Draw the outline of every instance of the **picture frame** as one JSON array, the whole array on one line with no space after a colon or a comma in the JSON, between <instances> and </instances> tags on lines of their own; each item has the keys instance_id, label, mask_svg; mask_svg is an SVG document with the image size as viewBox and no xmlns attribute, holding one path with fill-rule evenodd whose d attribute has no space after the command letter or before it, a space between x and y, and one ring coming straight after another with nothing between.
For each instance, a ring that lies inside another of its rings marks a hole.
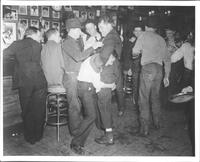
<instances>
[{"instance_id":1,"label":"picture frame","mask_svg":"<svg viewBox=\"0 0 200 162\"><path fill-rule=\"evenodd\" d=\"M72 7L70 6L64 6L64 10L67 11L72 11Z\"/></svg>"},{"instance_id":2,"label":"picture frame","mask_svg":"<svg viewBox=\"0 0 200 162\"><path fill-rule=\"evenodd\" d=\"M39 28L39 20L33 19L31 19L30 22L30 26L32 26L38 28Z\"/></svg>"},{"instance_id":3,"label":"picture frame","mask_svg":"<svg viewBox=\"0 0 200 162\"><path fill-rule=\"evenodd\" d=\"M91 19L95 19L95 13L93 12L88 12L88 18Z\"/></svg>"},{"instance_id":4,"label":"picture frame","mask_svg":"<svg viewBox=\"0 0 200 162\"><path fill-rule=\"evenodd\" d=\"M52 22L52 28L54 28L58 30L59 32L60 30L60 23L58 22Z\"/></svg>"},{"instance_id":5,"label":"picture frame","mask_svg":"<svg viewBox=\"0 0 200 162\"><path fill-rule=\"evenodd\" d=\"M45 32L50 29L50 22L45 20L44 23L44 30Z\"/></svg>"},{"instance_id":6,"label":"picture frame","mask_svg":"<svg viewBox=\"0 0 200 162\"><path fill-rule=\"evenodd\" d=\"M17 31L18 37L18 39L23 39L24 37L25 32L28 27L28 19L19 19L18 26L18 30L17 28L18 33Z\"/></svg>"},{"instance_id":7,"label":"picture frame","mask_svg":"<svg viewBox=\"0 0 200 162\"><path fill-rule=\"evenodd\" d=\"M19 14L22 15L27 15L27 6L19 6Z\"/></svg>"},{"instance_id":8,"label":"picture frame","mask_svg":"<svg viewBox=\"0 0 200 162\"><path fill-rule=\"evenodd\" d=\"M41 10L42 10L41 12L42 14L41 13L42 17L49 17L49 7L43 6Z\"/></svg>"},{"instance_id":9,"label":"picture frame","mask_svg":"<svg viewBox=\"0 0 200 162\"><path fill-rule=\"evenodd\" d=\"M74 16L77 18L79 18L79 11L77 10L73 10Z\"/></svg>"},{"instance_id":10,"label":"picture frame","mask_svg":"<svg viewBox=\"0 0 200 162\"><path fill-rule=\"evenodd\" d=\"M96 10L96 16L99 17L100 17L101 14L99 13L101 13L100 10Z\"/></svg>"},{"instance_id":11,"label":"picture frame","mask_svg":"<svg viewBox=\"0 0 200 162\"><path fill-rule=\"evenodd\" d=\"M87 12L85 11L81 11L80 18L86 20L87 18Z\"/></svg>"},{"instance_id":12,"label":"picture frame","mask_svg":"<svg viewBox=\"0 0 200 162\"><path fill-rule=\"evenodd\" d=\"M33 16L39 16L39 7L37 6L30 6L30 15Z\"/></svg>"},{"instance_id":13,"label":"picture frame","mask_svg":"<svg viewBox=\"0 0 200 162\"><path fill-rule=\"evenodd\" d=\"M60 12L58 11L54 11L53 9L52 14L52 18L56 18L59 19L60 17Z\"/></svg>"},{"instance_id":14,"label":"picture frame","mask_svg":"<svg viewBox=\"0 0 200 162\"><path fill-rule=\"evenodd\" d=\"M4 20L13 21L17 21L18 19L18 14L17 10L11 9L10 12L4 13L3 16Z\"/></svg>"},{"instance_id":15,"label":"picture frame","mask_svg":"<svg viewBox=\"0 0 200 162\"><path fill-rule=\"evenodd\" d=\"M15 22L3 22L2 38L2 48L4 49L11 45L13 42L17 40L17 36L16 31L17 33L17 27Z\"/></svg>"}]
</instances>

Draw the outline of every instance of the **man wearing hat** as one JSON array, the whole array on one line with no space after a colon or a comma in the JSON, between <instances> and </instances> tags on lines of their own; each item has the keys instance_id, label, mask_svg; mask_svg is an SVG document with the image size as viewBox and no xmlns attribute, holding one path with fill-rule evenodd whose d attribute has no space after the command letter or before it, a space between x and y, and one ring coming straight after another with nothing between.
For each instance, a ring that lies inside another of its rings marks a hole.
<instances>
[{"instance_id":1,"label":"man wearing hat","mask_svg":"<svg viewBox=\"0 0 200 162\"><path fill-rule=\"evenodd\" d=\"M66 90L69 107L68 113L69 115L69 129L72 135L76 136L79 131L78 132L79 126L81 122L80 107L81 107L80 102L77 96L78 96L77 91L77 76L80 69L81 63L88 57L94 53L96 49L102 45L103 44L95 43L94 42L93 46L83 51L80 47L79 44L78 40L82 34L81 29L82 27L80 21L76 18L71 18L73 19L68 19L66 22L66 27L68 32L68 36L67 37L64 41L62 45L63 54L65 69L65 73L63 79L63 84Z\"/></svg>"},{"instance_id":2,"label":"man wearing hat","mask_svg":"<svg viewBox=\"0 0 200 162\"><path fill-rule=\"evenodd\" d=\"M158 21L156 17L150 17L145 27L145 32L138 38L134 47L132 51L133 52L133 56L141 54L141 67L142 65L140 76L139 97L138 101L140 114L140 133L143 135L148 135L149 131L150 113L152 111L153 120L155 128L160 128L161 107L160 94L159 95L160 90L160 86L162 81L163 76L162 72L163 66L162 68L164 62L164 72L165 70L164 79L164 84L166 88L170 84L168 79L170 70L170 57L169 57L165 41L161 36L156 33L156 30L158 26ZM150 106L152 108L150 112Z\"/></svg>"}]
</instances>

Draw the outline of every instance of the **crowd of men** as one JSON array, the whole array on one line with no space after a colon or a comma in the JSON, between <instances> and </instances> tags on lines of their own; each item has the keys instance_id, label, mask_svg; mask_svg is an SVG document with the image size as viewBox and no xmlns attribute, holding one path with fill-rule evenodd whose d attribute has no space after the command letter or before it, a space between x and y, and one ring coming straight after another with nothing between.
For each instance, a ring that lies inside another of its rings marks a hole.
<instances>
[{"instance_id":1,"label":"crowd of men","mask_svg":"<svg viewBox=\"0 0 200 162\"><path fill-rule=\"evenodd\" d=\"M19 96L22 112L22 117L24 125L24 137L27 142L34 144L41 139L43 135L46 97L48 90L54 88L60 91L65 91L67 95L68 105L69 130L73 138L69 147L77 154L84 155L84 146L95 122L97 128L104 131L103 135L94 140L99 144L110 145L114 144L112 113L111 108L112 93L115 92L118 104L118 115L123 116L125 109L123 86L123 69L121 64L122 60L122 41L119 35L113 26L113 20L109 15L105 15L99 18L98 25L91 21L87 21L84 26L86 33L82 31L83 26L77 17L66 20L67 37L61 42L60 33L55 29L49 29L45 34L47 38L47 42L42 46L40 43L41 35L39 30L34 27L30 27L26 30L24 39L15 42L4 51L4 57L14 56L16 61L15 64L13 80L13 86L19 89ZM136 68L132 67L135 77L134 85L135 83L134 98L139 109L139 121L140 125L139 130L140 134L147 136L149 132L151 113L154 126L159 130L161 121L161 110L160 89L163 81L165 87L170 86L170 76L171 62L175 62L184 57L185 71L186 75L184 80L190 80L193 70L192 64L194 57L193 51L195 46L189 43L185 43L171 56L169 54L166 42L156 31L157 28L155 19L148 19L144 32L139 26L133 32L135 36L130 39L131 44L129 48L126 52L131 53L131 57L141 58L136 63ZM193 91L192 86L185 81L184 87L184 91ZM141 66L141 70L138 70L139 65ZM123 56L128 58L130 56Z\"/></svg>"}]
</instances>

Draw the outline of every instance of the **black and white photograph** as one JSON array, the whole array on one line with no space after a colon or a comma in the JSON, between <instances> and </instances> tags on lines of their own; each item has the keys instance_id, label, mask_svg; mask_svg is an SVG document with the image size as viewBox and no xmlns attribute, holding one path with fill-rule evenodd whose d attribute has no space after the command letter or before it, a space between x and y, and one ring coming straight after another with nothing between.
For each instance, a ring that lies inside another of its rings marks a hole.
<instances>
[{"instance_id":1,"label":"black and white photograph","mask_svg":"<svg viewBox=\"0 0 200 162\"><path fill-rule=\"evenodd\" d=\"M49 7L45 6L42 6L42 11L41 12L43 17L49 17Z\"/></svg>"},{"instance_id":2,"label":"black and white photograph","mask_svg":"<svg viewBox=\"0 0 200 162\"><path fill-rule=\"evenodd\" d=\"M60 17L60 12L56 11L53 10L52 13L52 18L54 18L59 19Z\"/></svg>"},{"instance_id":3,"label":"black and white photograph","mask_svg":"<svg viewBox=\"0 0 200 162\"><path fill-rule=\"evenodd\" d=\"M87 20L87 15L88 17L87 12L88 11L81 11L80 14L80 18L84 20Z\"/></svg>"},{"instance_id":4,"label":"black and white photograph","mask_svg":"<svg viewBox=\"0 0 200 162\"><path fill-rule=\"evenodd\" d=\"M30 6L30 15L33 16L39 16L39 7L37 6Z\"/></svg>"},{"instance_id":5,"label":"black and white photograph","mask_svg":"<svg viewBox=\"0 0 200 162\"><path fill-rule=\"evenodd\" d=\"M95 18L95 13L93 12L88 12L88 18L94 20Z\"/></svg>"},{"instance_id":6,"label":"black and white photograph","mask_svg":"<svg viewBox=\"0 0 200 162\"><path fill-rule=\"evenodd\" d=\"M18 38L19 40L24 38L25 32L28 27L28 19L19 19L18 28L17 27L18 32L17 35L18 33Z\"/></svg>"},{"instance_id":7,"label":"black and white photograph","mask_svg":"<svg viewBox=\"0 0 200 162\"><path fill-rule=\"evenodd\" d=\"M113 4L107 3L75 3L53 2L37 3L22 7L28 8L41 9L41 18L32 16L40 16L38 12L30 11L30 15L19 15L18 22L1 19L3 26L3 40L6 44L1 53L3 66L2 83L2 129L3 143L2 148L3 156L0 160L20 158L28 161L37 159L61 161L68 161L72 159L78 161L102 161L103 158L107 161L144 161L197 162L199 153L199 131L198 106L194 104L198 99L198 93L196 84L198 60L195 53L199 53L198 45L199 25L199 8L198 3L180 2L169 4L162 1L158 3L140 3L118 2L112 1ZM18 5L10 3L10 10L23 4ZM57 12L52 6L59 5Z\"/></svg>"},{"instance_id":8,"label":"black and white photograph","mask_svg":"<svg viewBox=\"0 0 200 162\"><path fill-rule=\"evenodd\" d=\"M8 22L4 22L3 24L2 37L3 43L2 45L3 49L4 49L11 45L17 38L16 33L16 23Z\"/></svg>"},{"instance_id":9,"label":"black and white photograph","mask_svg":"<svg viewBox=\"0 0 200 162\"><path fill-rule=\"evenodd\" d=\"M19 14L22 15L27 15L27 6L19 6Z\"/></svg>"},{"instance_id":10,"label":"black and white photograph","mask_svg":"<svg viewBox=\"0 0 200 162\"><path fill-rule=\"evenodd\" d=\"M58 22L52 22L52 28L56 29L56 30L60 31L60 23Z\"/></svg>"},{"instance_id":11,"label":"black and white photograph","mask_svg":"<svg viewBox=\"0 0 200 162\"><path fill-rule=\"evenodd\" d=\"M18 20L18 11L15 9L13 9L7 6L4 7L3 19L6 20L10 21L17 20Z\"/></svg>"},{"instance_id":12,"label":"black and white photograph","mask_svg":"<svg viewBox=\"0 0 200 162\"><path fill-rule=\"evenodd\" d=\"M79 18L79 10L73 10L74 16L78 18Z\"/></svg>"},{"instance_id":13,"label":"black and white photograph","mask_svg":"<svg viewBox=\"0 0 200 162\"><path fill-rule=\"evenodd\" d=\"M45 31L49 30L50 26L50 22L48 21L44 21L44 31L47 32Z\"/></svg>"},{"instance_id":14,"label":"black and white photograph","mask_svg":"<svg viewBox=\"0 0 200 162\"><path fill-rule=\"evenodd\" d=\"M30 26L32 26L38 28L39 28L39 20L33 19L31 19L30 22Z\"/></svg>"}]
</instances>

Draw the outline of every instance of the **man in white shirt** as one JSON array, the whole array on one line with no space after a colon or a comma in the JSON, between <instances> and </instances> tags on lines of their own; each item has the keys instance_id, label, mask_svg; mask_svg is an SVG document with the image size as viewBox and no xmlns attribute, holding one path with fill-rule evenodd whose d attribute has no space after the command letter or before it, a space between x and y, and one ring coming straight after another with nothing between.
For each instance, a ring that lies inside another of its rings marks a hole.
<instances>
[{"instance_id":1,"label":"man in white shirt","mask_svg":"<svg viewBox=\"0 0 200 162\"><path fill-rule=\"evenodd\" d=\"M114 89L115 87L115 83L110 84L106 84L101 81L100 80L100 74L102 67L101 67L103 63L102 62L98 54L95 55L91 56L84 61L81 65L80 70L77 77L78 82L77 87L77 93L82 105L83 105L83 119L76 131L76 135L72 140L71 144L75 145L77 147L72 147L77 154L83 155L85 154L84 147L83 149L86 140L92 128L95 121L99 123L96 123L98 128L99 125L100 126L99 120L100 121L97 104L97 94L100 90L102 88L109 88ZM112 62L112 58L107 63Z\"/></svg>"},{"instance_id":2,"label":"man in white shirt","mask_svg":"<svg viewBox=\"0 0 200 162\"><path fill-rule=\"evenodd\" d=\"M187 86L188 79L189 81L191 77L194 69L194 53L195 49L194 45L193 41L194 42L193 37L192 39L182 44L182 46L173 53L171 57L171 62L174 63L182 59L183 57L184 67L184 71L183 75L181 88L183 88Z\"/></svg>"}]
</instances>

